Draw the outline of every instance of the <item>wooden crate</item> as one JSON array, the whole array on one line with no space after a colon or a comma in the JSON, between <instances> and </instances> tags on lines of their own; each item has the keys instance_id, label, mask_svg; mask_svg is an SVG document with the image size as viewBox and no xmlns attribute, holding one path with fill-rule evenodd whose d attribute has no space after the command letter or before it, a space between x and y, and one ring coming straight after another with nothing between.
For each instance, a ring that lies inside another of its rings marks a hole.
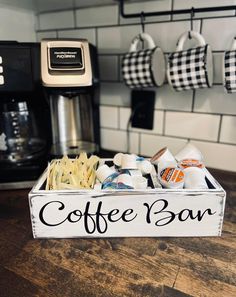
<instances>
[{"instance_id":1,"label":"wooden crate","mask_svg":"<svg viewBox=\"0 0 236 297\"><path fill-rule=\"evenodd\" d=\"M169 189L123 190L103 190L99 191L91 190L64 190L56 191L52 190L48 191L44 190L46 179L46 171L41 177L29 194L29 201L33 234L34 238L62 238L85 237L150 237L219 236L221 236L226 195L225 191L206 169L202 169L205 170L207 181L210 186L209 190Z\"/></svg>"}]
</instances>

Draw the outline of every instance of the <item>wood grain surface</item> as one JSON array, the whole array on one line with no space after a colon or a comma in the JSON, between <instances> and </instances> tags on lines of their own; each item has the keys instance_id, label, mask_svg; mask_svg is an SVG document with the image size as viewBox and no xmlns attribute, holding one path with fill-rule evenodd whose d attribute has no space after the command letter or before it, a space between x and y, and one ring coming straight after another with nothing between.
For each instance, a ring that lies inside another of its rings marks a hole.
<instances>
[{"instance_id":1,"label":"wood grain surface","mask_svg":"<svg viewBox=\"0 0 236 297\"><path fill-rule=\"evenodd\" d=\"M96 239L81 239L37 240L32 238L28 201L28 190L0 191L0 297L26 297L30 296L87 297L99 296L103 297L124 296L137 297L141 296L170 297L198 296L223 297L236 297L236 174L217 170L210 170L227 192L227 198L222 237L188 238L130 238Z\"/></svg>"}]
</instances>

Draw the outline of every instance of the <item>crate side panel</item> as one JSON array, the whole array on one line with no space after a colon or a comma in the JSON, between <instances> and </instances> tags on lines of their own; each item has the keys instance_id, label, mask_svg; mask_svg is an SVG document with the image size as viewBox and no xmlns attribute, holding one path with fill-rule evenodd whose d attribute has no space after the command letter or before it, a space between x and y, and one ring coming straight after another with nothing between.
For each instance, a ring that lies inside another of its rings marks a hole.
<instances>
[{"instance_id":1,"label":"crate side panel","mask_svg":"<svg viewBox=\"0 0 236 297\"><path fill-rule=\"evenodd\" d=\"M225 196L225 192L209 193L206 192L201 194L165 193L161 194L157 193L142 195L110 196L104 197L92 198L88 195L43 195L31 194L30 198L31 218L34 237L39 238L62 238L85 237L129 237L136 236L140 237L145 236L153 237L170 236L220 236L223 219Z\"/></svg>"}]
</instances>

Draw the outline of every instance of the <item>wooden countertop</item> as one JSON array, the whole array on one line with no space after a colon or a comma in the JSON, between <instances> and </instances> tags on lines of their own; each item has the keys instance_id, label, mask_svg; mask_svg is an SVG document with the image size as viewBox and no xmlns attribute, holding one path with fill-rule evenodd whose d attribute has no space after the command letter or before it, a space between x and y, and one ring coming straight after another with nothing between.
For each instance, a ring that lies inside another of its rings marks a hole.
<instances>
[{"instance_id":1,"label":"wooden countertop","mask_svg":"<svg viewBox=\"0 0 236 297\"><path fill-rule=\"evenodd\" d=\"M32 238L28 201L28 190L0 191L0 297L54 296L65 297L122 296L131 296L135 297L144 296L167 297L196 296L225 297L236 296L236 174L217 170L210 170L227 192L227 198L222 237L188 238L125 238L103 239L84 239L36 240Z\"/></svg>"}]
</instances>

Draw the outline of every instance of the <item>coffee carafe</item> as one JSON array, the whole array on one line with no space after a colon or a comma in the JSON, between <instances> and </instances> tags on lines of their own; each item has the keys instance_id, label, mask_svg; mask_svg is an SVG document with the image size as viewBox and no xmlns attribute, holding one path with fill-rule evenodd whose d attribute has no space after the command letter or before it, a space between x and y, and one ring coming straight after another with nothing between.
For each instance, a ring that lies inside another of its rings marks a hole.
<instances>
[{"instance_id":1,"label":"coffee carafe","mask_svg":"<svg viewBox=\"0 0 236 297\"><path fill-rule=\"evenodd\" d=\"M52 142L51 155L54 157L65 155L73 156L77 155L82 151L89 153L93 153L98 151L100 146L99 119L99 90L97 54L95 48L84 39L63 39L59 40L47 39L41 42L41 68L42 82L47 92L50 104L51 123L52 131Z\"/></svg>"},{"instance_id":2,"label":"coffee carafe","mask_svg":"<svg viewBox=\"0 0 236 297\"><path fill-rule=\"evenodd\" d=\"M0 44L0 189L13 188L20 188L31 187L35 182L46 166L48 158L48 148L51 141L50 128L50 121L49 106L44 95L41 83L40 66L40 43L20 43L13 41L1 41Z\"/></svg>"}]
</instances>

